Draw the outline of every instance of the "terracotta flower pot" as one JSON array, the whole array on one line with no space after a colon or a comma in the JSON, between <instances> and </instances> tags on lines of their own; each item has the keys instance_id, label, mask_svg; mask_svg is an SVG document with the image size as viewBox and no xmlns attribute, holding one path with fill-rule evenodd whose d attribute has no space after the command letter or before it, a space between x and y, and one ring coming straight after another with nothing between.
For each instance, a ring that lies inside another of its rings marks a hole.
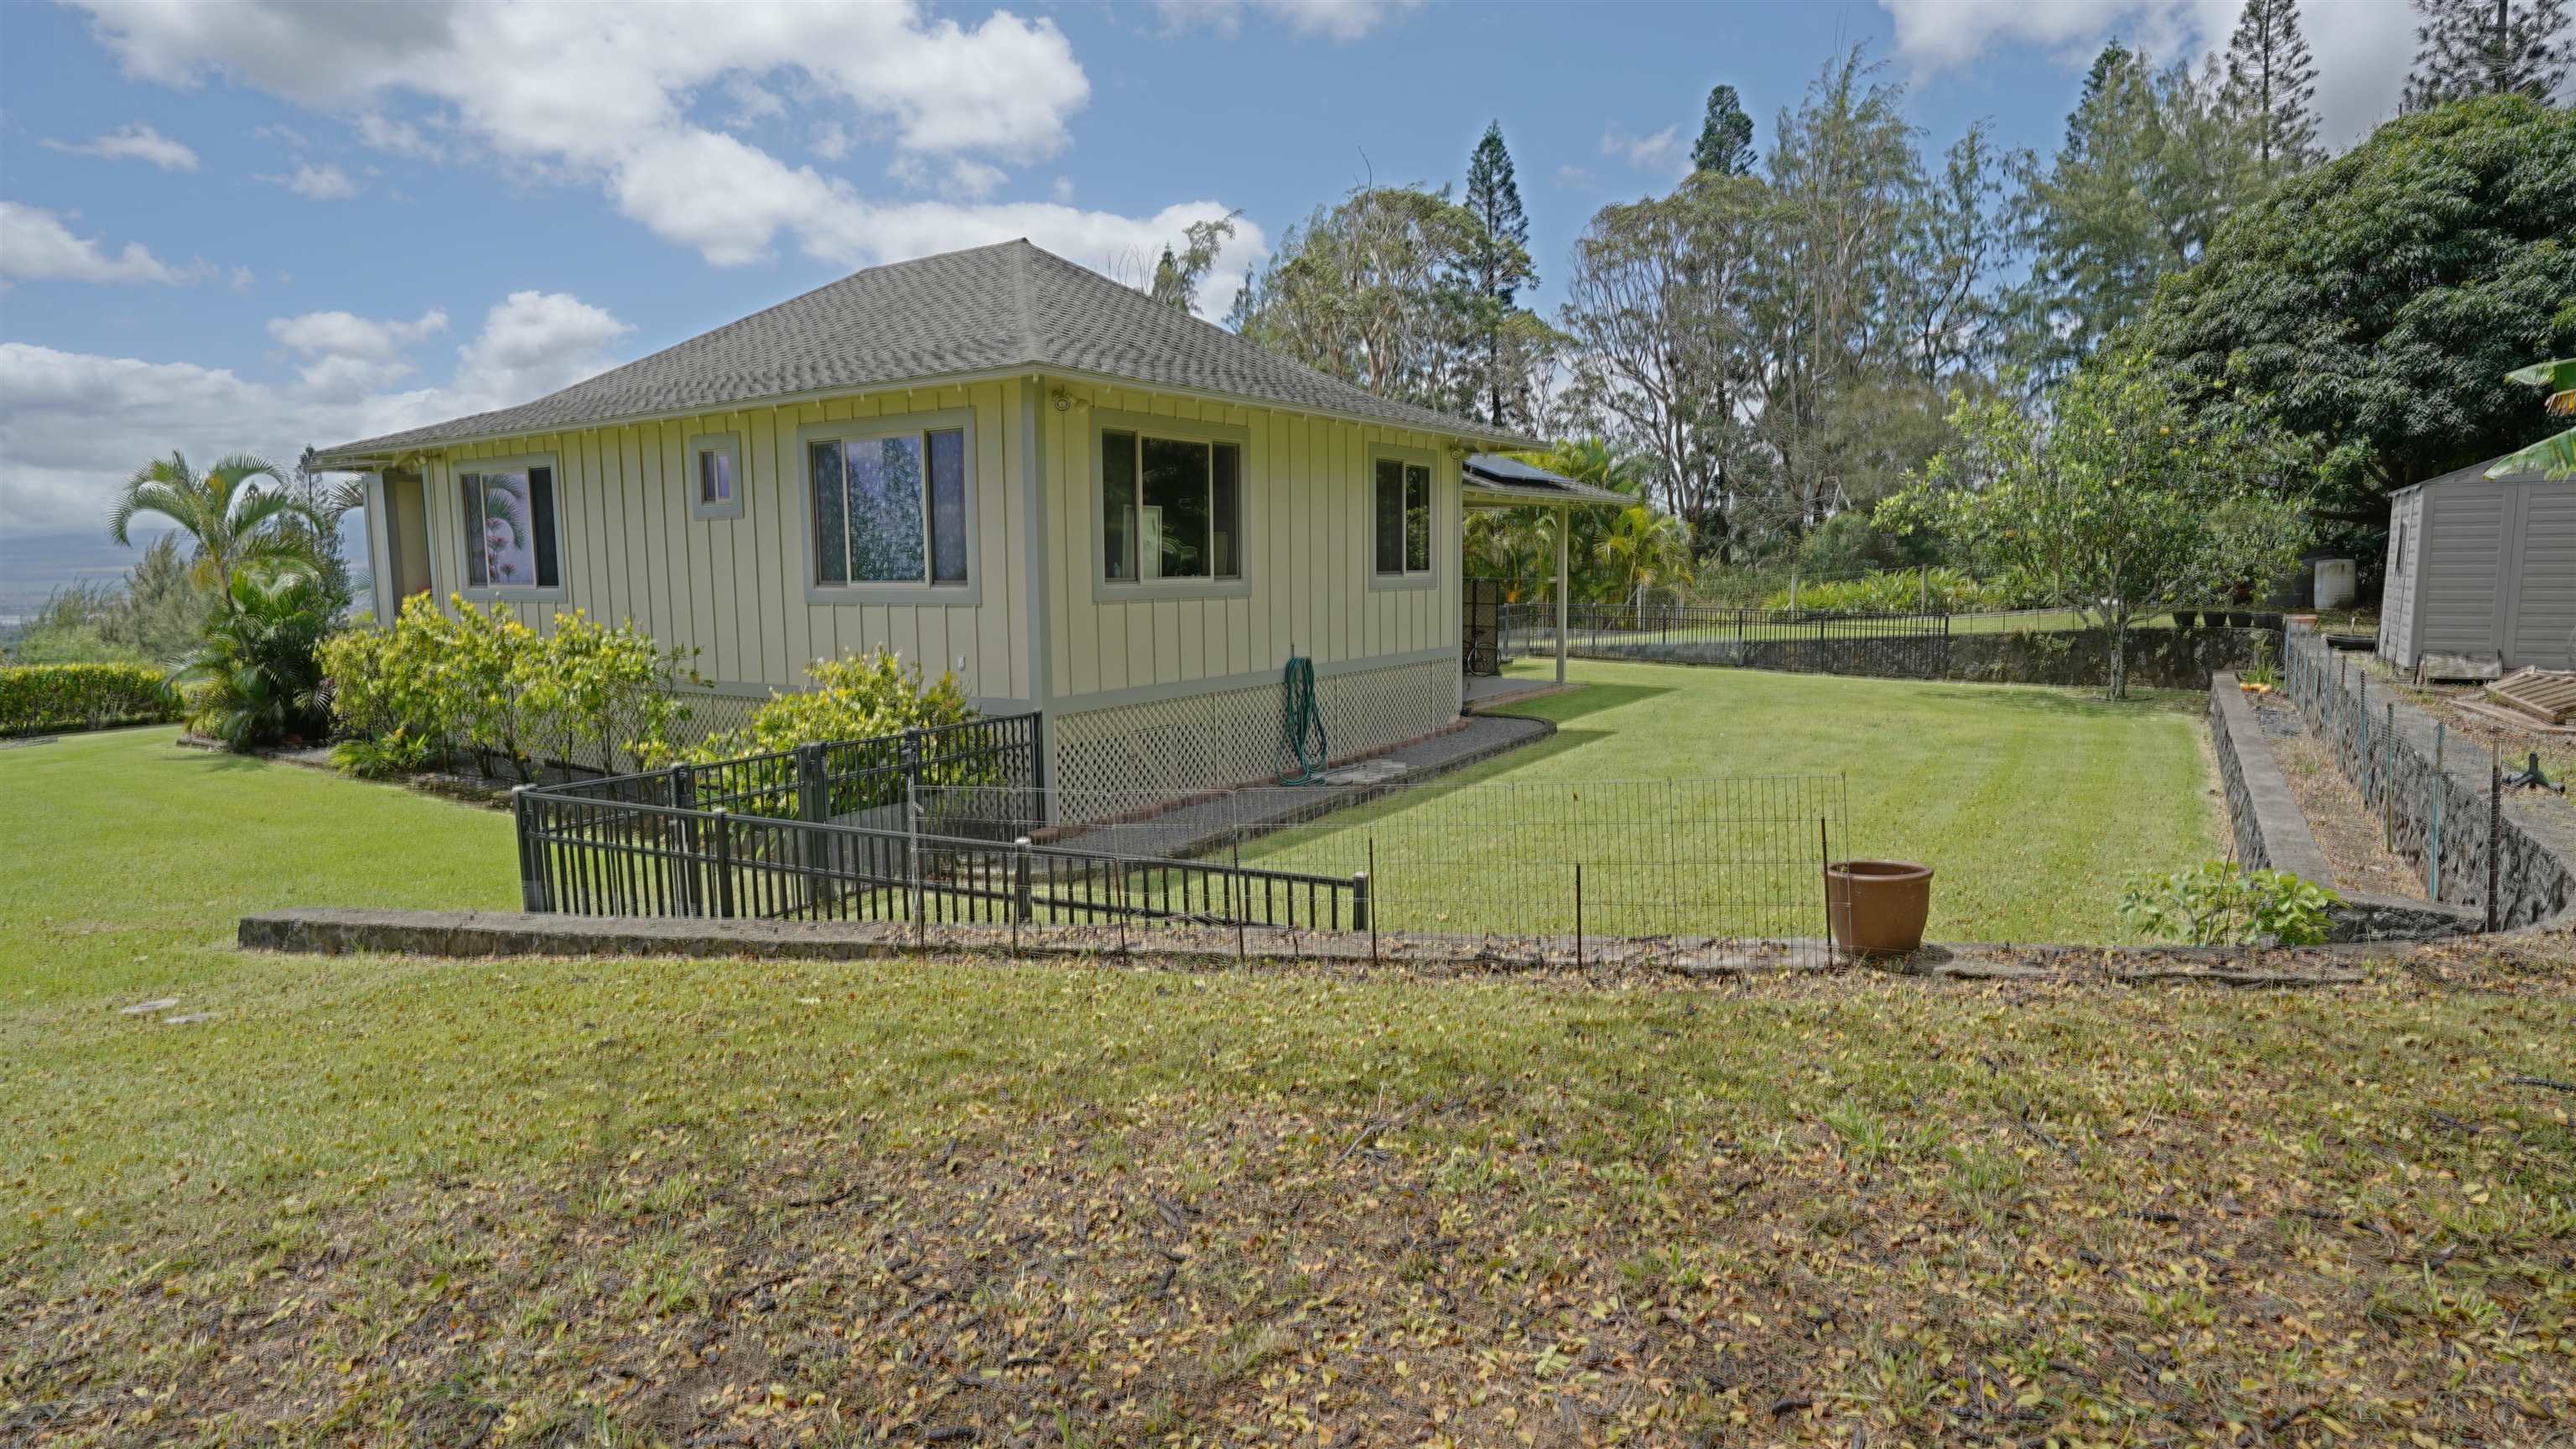
<instances>
[{"instance_id":1,"label":"terracotta flower pot","mask_svg":"<svg viewBox=\"0 0 2576 1449\"><path fill-rule=\"evenodd\" d=\"M1929 865L1891 861L1855 860L1829 863L1826 869L1830 925L1834 941L1841 949L1862 954L1904 954L1920 948L1928 915L1930 886L1934 871Z\"/></svg>"}]
</instances>

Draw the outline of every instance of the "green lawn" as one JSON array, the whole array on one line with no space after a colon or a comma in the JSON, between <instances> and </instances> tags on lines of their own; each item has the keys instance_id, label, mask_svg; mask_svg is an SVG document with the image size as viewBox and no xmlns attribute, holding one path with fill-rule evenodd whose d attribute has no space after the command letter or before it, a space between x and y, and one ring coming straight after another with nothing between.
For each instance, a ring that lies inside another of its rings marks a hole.
<instances>
[{"instance_id":1,"label":"green lawn","mask_svg":"<svg viewBox=\"0 0 2576 1449\"><path fill-rule=\"evenodd\" d=\"M501 815L302 771L174 750L166 727L0 751L0 1440L13 1445L990 1445L1774 1443L2564 1443L2576 1428L2576 1133L2568 1096L2511 1079L2567 1075L2576 1015L2566 936L2505 952L2433 951L2346 991L2262 994L2032 982L1977 986L1856 972L1752 979L1142 969L984 962L465 961L247 956L229 945L239 911L289 903L507 905L510 851Z\"/></svg>"},{"instance_id":2,"label":"green lawn","mask_svg":"<svg viewBox=\"0 0 2576 1449\"><path fill-rule=\"evenodd\" d=\"M1571 929L1570 864L1586 858L1587 929L1620 933L1773 934L1784 924L1815 933L1816 883L1808 870L1757 862L1814 858L1815 820L1788 801L1740 790L1721 796L1651 783L1702 777L1843 775L1849 825L1834 837L1835 855L1921 860L1937 867L1930 934L1939 940L2098 943L2134 940L2113 907L2124 876L2223 854L2220 803L2204 756L2203 695L2153 692L2121 705L2078 690L1807 676L1733 669L1573 661L1568 677L1586 687L1517 707L1560 725L1555 737L1424 789L1268 838L1255 853L1263 863L1343 875L1361 868L1374 836L1383 923L1390 928L1510 932ZM1482 785L1584 786L1504 796ZM1547 678L1553 664L1524 660L1513 677ZM1679 873L1637 866L1681 858Z\"/></svg>"}]
</instances>

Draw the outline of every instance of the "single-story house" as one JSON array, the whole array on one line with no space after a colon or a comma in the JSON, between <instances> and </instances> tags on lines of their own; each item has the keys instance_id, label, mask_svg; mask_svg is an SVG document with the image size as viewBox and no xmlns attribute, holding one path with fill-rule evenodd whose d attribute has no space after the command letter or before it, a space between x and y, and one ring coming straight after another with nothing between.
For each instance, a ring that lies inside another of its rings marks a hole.
<instances>
[{"instance_id":1,"label":"single-story house","mask_svg":"<svg viewBox=\"0 0 2576 1449\"><path fill-rule=\"evenodd\" d=\"M2392 509L2377 654L2398 670L2412 672L2425 654L2497 659L2505 671L2526 667L2576 669L2576 479L2550 479L2537 473L2487 477L2490 461L2425 481L2392 494Z\"/></svg>"},{"instance_id":2,"label":"single-story house","mask_svg":"<svg viewBox=\"0 0 2576 1449\"><path fill-rule=\"evenodd\" d=\"M534 628L575 607L688 648L714 693L755 697L806 686L809 662L880 646L958 681L986 713L1043 712L1051 783L1068 789L1187 789L1260 780L1274 768L1284 661L1309 657L1336 759L1442 729L1461 710L1461 540L1467 506L1585 506L1627 499L1496 459L1465 467L1484 450L1534 448L1534 439L1378 396L1306 368L1021 240L872 268L532 402L318 451L316 466L366 474L377 617L418 592L508 603Z\"/></svg>"}]
</instances>

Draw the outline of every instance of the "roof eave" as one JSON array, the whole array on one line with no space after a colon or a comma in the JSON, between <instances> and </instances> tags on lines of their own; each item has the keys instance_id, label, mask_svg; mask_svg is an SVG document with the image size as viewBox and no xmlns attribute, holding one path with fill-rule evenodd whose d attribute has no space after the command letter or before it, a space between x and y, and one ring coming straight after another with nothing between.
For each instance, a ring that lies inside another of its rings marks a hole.
<instances>
[{"instance_id":1,"label":"roof eave","mask_svg":"<svg viewBox=\"0 0 2576 1449\"><path fill-rule=\"evenodd\" d=\"M659 421L676 421L761 407L771 407L925 387L962 386L1026 376L1054 376L1091 383L1167 393L1236 407L1259 408L1328 418L1360 425L1429 433L1458 439L1478 447L1518 451L1544 451L1546 444L1512 434L1486 430L1466 419L1426 419L1420 422L1402 422L1360 414L1083 370L1032 360L1003 366L853 387L837 387L743 399L700 408L643 411L558 426L514 427L395 447L385 447L385 440L403 436L398 433L315 451L314 466L330 471L366 471L415 457L484 442Z\"/></svg>"}]
</instances>

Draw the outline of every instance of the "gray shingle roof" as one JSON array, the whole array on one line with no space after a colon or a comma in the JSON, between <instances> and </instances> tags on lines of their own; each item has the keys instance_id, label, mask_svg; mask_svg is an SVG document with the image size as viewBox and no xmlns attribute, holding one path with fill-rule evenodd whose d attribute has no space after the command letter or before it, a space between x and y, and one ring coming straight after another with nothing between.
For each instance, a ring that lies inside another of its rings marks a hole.
<instances>
[{"instance_id":1,"label":"gray shingle roof","mask_svg":"<svg viewBox=\"0 0 2576 1449\"><path fill-rule=\"evenodd\" d=\"M1022 240L871 268L531 402L320 450L322 465L345 464L470 441L742 406L819 391L895 386L954 377L1030 370L1073 373L1403 427L1514 447L1529 441L1469 420L1381 398L1286 359Z\"/></svg>"}]
</instances>

